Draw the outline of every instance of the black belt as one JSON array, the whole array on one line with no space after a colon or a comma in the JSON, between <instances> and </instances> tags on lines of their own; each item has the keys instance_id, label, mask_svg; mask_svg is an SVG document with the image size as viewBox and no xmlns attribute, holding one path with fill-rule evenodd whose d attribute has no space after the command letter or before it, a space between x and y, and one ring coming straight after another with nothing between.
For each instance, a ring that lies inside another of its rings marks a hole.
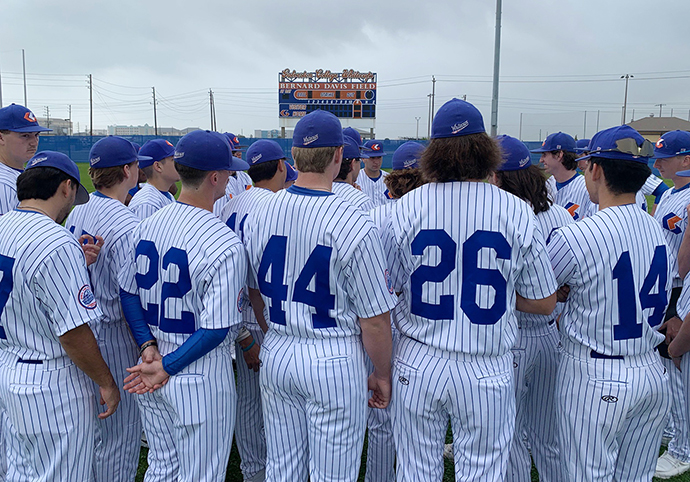
<instances>
[{"instance_id":1,"label":"black belt","mask_svg":"<svg viewBox=\"0 0 690 482\"><path fill-rule=\"evenodd\" d=\"M607 355L599 353L593 350L591 350L590 354L591 358L598 359L620 360L624 360L624 357L619 355L620 356Z\"/></svg>"},{"instance_id":2,"label":"black belt","mask_svg":"<svg viewBox=\"0 0 690 482\"><path fill-rule=\"evenodd\" d=\"M43 364L43 361L41 360L34 360L18 359L18 363L31 364Z\"/></svg>"}]
</instances>

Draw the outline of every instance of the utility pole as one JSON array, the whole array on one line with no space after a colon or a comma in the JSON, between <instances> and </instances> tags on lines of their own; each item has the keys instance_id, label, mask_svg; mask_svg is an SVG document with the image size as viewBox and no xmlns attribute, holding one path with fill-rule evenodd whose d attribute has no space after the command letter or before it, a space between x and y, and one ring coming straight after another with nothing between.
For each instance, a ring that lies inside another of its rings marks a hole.
<instances>
[{"instance_id":1,"label":"utility pole","mask_svg":"<svg viewBox=\"0 0 690 482\"><path fill-rule=\"evenodd\" d=\"M216 129L215 114L215 110L213 93L212 89L209 89L210 112L211 122L211 131L215 131Z\"/></svg>"},{"instance_id":2,"label":"utility pole","mask_svg":"<svg viewBox=\"0 0 690 482\"><path fill-rule=\"evenodd\" d=\"M435 85L436 79L435 81L435 76L432 75L432 94L431 103L432 101L431 108L431 122L433 123L435 108Z\"/></svg>"},{"instance_id":3,"label":"utility pole","mask_svg":"<svg viewBox=\"0 0 690 482\"><path fill-rule=\"evenodd\" d=\"M155 87L152 87L153 99L153 103L154 123L154 130L155 136L158 136L157 118L156 103L156 98Z\"/></svg>"},{"instance_id":4,"label":"utility pole","mask_svg":"<svg viewBox=\"0 0 690 482\"><path fill-rule=\"evenodd\" d=\"M24 97L24 106L28 108L27 92L26 77L25 56L25 51L26 50L22 49L22 53L23 73Z\"/></svg>"},{"instance_id":5,"label":"utility pole","mask_svg":"<svg viewBox=\"0 0 690 482\"><path fill-rule=\"evenodd\" d=\"M421 118L422 117L415 117L416 121L416 125L417 127L416 132L416 139L419 140L419 122Z\"/></svg>"},{"instance_id":6,"label":"utility pole","mask_svg":"<svg viewBox=\"0 0 690 482\"><path fill-rule=\"evenodd\" d=\"M665 104L659 103L661 104L655 104L655 106L659 106L660 108L659 117L663 116L662 115L662 110L663 106L667 105Z\"/></svg>"},{"instance_id":7,"label":"utility pole","mask_svg":"<svg viewBox=\"0 0 690 482\"><path fill-rule=\"evenodd\" d=\"M93 89L92 74L89 74L88 86L89 86L90 97L89 102L90 100L90 126L89 124L90 132L90 136L93 136Z\"/></svg>"},{"instance_id":8,"label":"utility pole","mask_svg":"<svg viewBox=\"0 0 690 482\"><path fill-rule=\"evenodd\" d=\"M586 138L586 134L587 118L587 111L585 111L584 114L584 119L583 134L583 138Z\"/></svg>"},{"instance_id":9,"label":"utility pole","mask_svg":"<svg viewBox=\"0 0 690 482\"><path fill-rule=\"evenodd\" d=\"M634 121L635 113L635 109L633 109L632 112L631 122Z\"/></svg>"},{"instance_id":10,"label":"utility pole","mask_svg":"<svg viewBox=\"0 0 690 482\"><path fill-rule=\"evenodd\" d=\"M519 133L519 140L522 140L522 127L523 117L523 113L520 113Z\"/></svg>"},{"instance_id":11,"label":"utility pole","mask_svg":"<svg viewBox=\"0 0 690 482\"><path fill-rule=\"evenodd\" d=\"M72 124L72 106L70 105L68 106L69 110L69 119L68 130L70 137L73 133Z\"/></svg>"},{"instance_id":12,"label":"utility pole","mask_svg":"<svg viewBox=\"0 0 690 482\"><path fill-rule=\"evenodd\" d=\"M673 108L671 108L671 111L670 116L673 117Z\"/></svg>"},{"instance_id":13,"label":"utility pole","mask_svg":"<svg viewBox=\"0 0 690 482\"><path fill-rule=\"evenodd\" d=\"M50 113L49 106L45 106L44 108L44 112L46 116L46 127L49 128L50 128Z\"/></svg>"},{"instance_id":14,"label":"utility pole","mask_svg":"<svg viewBox=\"0 0 690 482\"><path fill-rule=\"evenodd\" d=\"M429 103L428 122L428 134L427 139L430 139L431 121L432 104L431 103L432 94L428 94Z\"/></svg>"},{"instance_id":15,"label":"utility pole","mask_svg":"<svg viewBox=\"0 0 690 482\"><path fill-rule=\"evenodd\" d=\"M597 117L596 132L599 132L599 124L600 114L600 110L597 110Z\"/></svg>"},{"instance_id":16,"label":"utility pole","mask_svg":"<svg viewBox=\"0 0 690 482\"><path fill-rule=\"evenodd\" d=\"M497 135L498 109L499 79L500 53L501 27L502 0L496 0L496 7L495 38L494 62L493 79L492 107L491 112L491 136L494 137Z\"/></svg>"},{"instance_id":17,"label":"utility pole","mask_svg":"<svg viewBox=\"0 0 690 482\"><path fill-rule=\"evenodd\" d=\"M621 76L621 79L625 79L625 92L623 109L622 114L622 120L621 125L625 124L627 106L628 88L628 83L630 78L634 78L634 76L629 74L625 74L624 76Z\"/></svg>"},{"instance_id":18,"label":"utility pole","mask_svg":"<svg viewBox=\"0 0 690 482\"><path fill-rule=\"evenodd\" d=\"M2 87L1 72L0 75L0 108L4 107L3 106L2 95Z\"/></svg>"}]
</instances>

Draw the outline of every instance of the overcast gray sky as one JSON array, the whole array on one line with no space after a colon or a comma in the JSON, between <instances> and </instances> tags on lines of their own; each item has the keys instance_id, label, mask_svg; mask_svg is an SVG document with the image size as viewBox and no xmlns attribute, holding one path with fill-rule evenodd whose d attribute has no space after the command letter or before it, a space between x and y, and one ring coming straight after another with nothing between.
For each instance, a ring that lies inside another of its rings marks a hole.
<instances>
[{"instance_id":1,"label":"overcast gray sky","mask_svg":"<svg viewBox=\"0 0 690 482\"><path fill-rule=\"evenodd\" d=\"M209 128L208 88L215 90L218 129L248 135L256 129L278 128L278 72L284 69L341 71L345 68L378 73L377 137L416 136L416 116L420 117L420 134L426 133L431 76L436 75L436 109L451 97L464 95L482 111L488 131L490 122L495 10L494 0L333 2L327 0L255 1L179 1L59 2L6 0L0 11L0 64L3 104L23 102L21 48L25 49L28 78L28 106L40 117L49 105L51 117L66 117L71 103L73 120L83 129L89 121L86 75L94 74L94 126L153 123L151 86L157 87L159 126ZM658 113L662 103L664 116L690 117L690 43L686 38L690 4L687 0L650 1L632 0L504 0L498 132L517 136L522 112L522 140L535 140L559 129L581 137L585 132L589 138L596 130L598 110L600 129L620 123L624 91L622 74L631 73L628 101L628 120Z\"/></svg>"}]
</instances>

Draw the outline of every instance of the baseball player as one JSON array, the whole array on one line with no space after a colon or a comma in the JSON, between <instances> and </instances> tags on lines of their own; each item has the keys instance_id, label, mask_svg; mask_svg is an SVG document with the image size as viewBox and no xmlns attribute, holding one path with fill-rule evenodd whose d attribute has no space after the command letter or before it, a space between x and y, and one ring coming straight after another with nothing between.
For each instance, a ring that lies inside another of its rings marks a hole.
<instances>
[{"instance_id":1,"label":"baseball player","mask_svg":"<svg viewBox=\"0 0 690 482\"><path fill-rule=\"evenodd\" d=\"M30 159L26 169L17 179L18 208L0 217L0 406L7 413L9 461L7 480L83 481L93 479L94 445L97 405L92 382L97 384L101 402L107 407L98 417L103 420L115 413L120 399L118 388L100 352L90 325L96 325L102 315L90 287L84 256L77 240L61 224L74 204L82 204L88 201L88 193L80 183L79 171L75 163L61 153L44 150Z\"/></svg>"},{"instance_id":2,"label":"baseball player","mask_svg":"<svg viewBox=\"0 0 690 482\"><path fill-rule=\"evenodd\" d=\"M675 273L680 262L679 252L687 225L688 220L686 208L690 202L690 178L679 176L677 172L690 169L690 133L683 131L671 131L661 136L654 147L655 167L659 170L662 176L673 181L674 188L663 193L654 213L654 217L660 225L669 247L669 257ZM666 452L659 459L656 472L658 476L669 477L690 469L690 429L685 411L685 399L688 387L683 385L683 379L666 352L666 345L661 345L659 349L664 365L669 373L672 404L671 409L671 420L674 430ZM673 278L673 288L664 324L659 331L665 332L669 341L675 337L681 324L681 319L676 316L676 304L682 290L682 278L676 274Z\"/></svg>"},{"instance_id":3,"label":"baseball player","mask_svg":"<svg viewBox=\"0 0 690 482\"><path fill-rule=\"evenodd\" d=\"M120 276L122 307L141 354L141 363L131 368L124 388L136 393L149 446L147 481L215 481L223 479L229 457L235 420L236 396L230 347L241 321L241 291L246 279L246 252L236 235L212 213L214 202L224 194L229 173L235 166L227 140L222 134L199 130L185 135L176 146L175 163L182 185L179 201L165 207L140 223L134 230L133 239L134 250Z\"/></svg>"},{"instance_id":4,"label":"baseball player","mask_svg":"<svg viewBox=\"0 0 690 482\"><path fill-rule=\"evenodd\" d=\"M360 172L356 180L357 184L361 187L362 191L372 200L374 207L392 201L384 195L386 188L383 179L389 174L381 169L383 156L387 154L384 152L382 142L377 140L369 140L363 146L362 151L367 157L363 158L364 164L364 170Z\"/></svg>"},{"instance_id":5,"label":"baseball player","mask_svg":"<svg viewBox=\"0 0 690 482\"><path fill-rule=\"evenodd\" d=\"M561 468L559 454L557 416L555 406L555 380L559 361L558 348L559 337L556 320L562 309L560 305L551 315L540 315L517 312L518 331L517 340L513 348L516 403L516 428L510 455L506 481L529 482L532 462L528 445L541 481L559 481ZM527 202L535 213L537 223L547 242L557 229L574 222L572 217L565 208L552 203L548 196L542 172L536 165L532 165L528 148L516 138L503 135L497 138L505 161L490 179L493 184Z\"/></svg>"},{"instance_id":6,"label":"baseball player","mask_svg":"<svg viewBox=\"0 0 690 482\"><path fill-rule=\"evenodd\" d=\"M236 353L242 353L246 363L237 362L238 415L235 430L236 441L241 460L240 467L246 482L259 482L265 480L266 448L259 381L259 346L263 343L264 334L268 329L266 322L268 315L259 296L250 306L249 293L245 291L242 302L244 308L242 314L243 327L236 341ZM244 241L244 226L249 213L255 210L258 205L273 197L274 193L283 188L288 170L284 152L277 142L270 140L258 140L251 145L247 151L247 157L250 167L247 173L251 177L254 187L235 196L223 208L220 218ZM261 314L257 317L254 313L255 309Z\"/></svg>"},{"instance_id":7,"label":"baseball player","mask_svg":"<svg viewBox=\"0 0 690 482\"><path fill-rule=\"evenodd\" d=\"M236 171L231 172L226 189L225 195L215 203L213 213L219 216L224 205L233 197L244 191L249 189L252 185L251 179L245 171L250 167L246 162L242 160L242 155L240 141L233 133L225 133L224 135L227 139L230 145L233 156L239 161L234 161L238 167Z\"/></svg>"},{"instance_id":8,"label":"baseball player","mask_svg":"<svg viewBox=\"0 0 690 482\"><path fill-rule=\"evenodd\" d=\"M659 225L635 205L635 195L649 176L648 157L652 154L651 144L630 127L625 125L601 131L592 138L584 176L592 202L599 204L600 210L591 217L561 228L552 234L548 249L559 286L569 286L569 294L560 322L562 349L557 378L556 399L563 480L576 481L651 480L654 470L664 424L670 405L668 394L668 376L654 348L664 339L657 329L662 322L672 284L673 268L668 261L668 246Z\"/></svg>"},{"instance_id":9,"label":"baseball player","mask_svg":"<svg viewBox=\"0 0 690 482\"><path fill-rule=\"evenodd\" d=\"M396 346L393 375L392 415L397 458L397 481L438 480L442 479L444 442L449 416L454 436L455 481L502 481L506 470L515 421L512 352L517 330L515 309L538 314L550 314L556 306L556 285L540 231L533 212L526 203L484 181L502 162L498 145L485 133L482 115L472 104L454 98L440 108L433 122L431 140L422 157L421 168L428 183L408 193L396 202L386 227L384 235L394 291L402 293L404 312L398 327L401 334Z\"/></svg>"},{"instance_id":10,"label":"baseball player","mask_svg":"<svg viewBox=\"0 0 690 482\"><path fill-rule=\"evenodd\" d=\"M396 301L386 282L386 269L378 233L368 216L331 192L332 181L340 169L344 142L340 122L333 114L317 110L302 118L294 128L292 153L299 175L295 185L279 192L258 207L246 221L244 231L250 265L250 289L258 289L269 312L270 324L260 352L261 363L260 380L267 446L266 481L327 480L357 480L366 424L367 387L374 392L368 405L385 409L390 399L391 335L389 313ZM363 355L366 350L376 368L368 380Z\"/></svg>"},{"instance_id":11,"label":"baseball player","mask_svg":"<svg viewBox=\"0 0 690 482\"><path fill-rule=\"evenodd\" d=\"M361 153L356 141L347 135L343 135L344 142L343 151L343 158L339 172L333 182L332 190L334 194L346 200L362 211L367 212L374 208L374 204L370 198L360 190L352 186L353 180L353 166L361 162L361 158L366 158L366 154Z\"/></svg>"},{"instance_id":12,"label":"baseball player","mask_svg":"<svg viewBox=\"0 0 690 482\"><path fill-rule=\"evenodd\" d=\"M123 204L128 192L138 181L137 161L150 162L149 158L137 153L133 145L122 137L110 136L102 139L94 144L89 153L90 164L89 173L96 191L92 193L89 202L74 208L66 220L65 227L78 238L82 236L100 236L104 243L95 263L88 267L95 299L104 315L99 324L96 337L103 357L117 380L124 380L128 375L126 369L137 363L139 352L123 315L119 295L118 275L132 253L131 235L140 220ZM95 450L95 480L105 482L130 481L135 478L139 460L139 442L142 430L140 415L134 396L120 388L121 404L116 414L97 426L97 442ZM140 190L133 199L140 195Z\"/></svg>"},{"instance_id":13,"label":"baseball player","mask_svg":"<svg viewBox=\"0 0 690 482\"><path fill-rule=\"evenodd\" d=\"M131 211L141 220L145 219L163 207L175 201L174 197L169 191L170 187L179 180L179 176L174 166L174 146L168 140L156 139L147 142L139 151L140 155L152 158L145 161L140 160L139 169L143 170L148 181L132 198L128 206Z\"/></svg>"},{"instance_id":14,"label":"baseball player","mask_svg":"<svg viewBox=\"0 0 690 482\"><path fill-rule=\"evenodd\" d=\"M585 187L584 178L577 173L576 150L576 142L569 134L558 132L549 135L539 148L530 152L542 154L539 162L543 163L546 172L552 175L552 189L555 181L555 203L569 211L574 220L578 221L595 212Z\"/></svg>"},{"instance_id":15,"label":"baseball player","mask_svg":"<svg viewBox=\"0 0 690 482\"><path fill-rule=\"evenodd\" d=\"M346 135L352 138L360 148L360 153L363 149L361 136L359 132L355 129L351 127L343 128L343 135L346 136ZM359 162L354 162L352 166L353 167L352 174L352 186L360 190L361 190L361 186L358 185L356 181L358 178L361 171L361 161Z\"/></svg>"}]
</instances>

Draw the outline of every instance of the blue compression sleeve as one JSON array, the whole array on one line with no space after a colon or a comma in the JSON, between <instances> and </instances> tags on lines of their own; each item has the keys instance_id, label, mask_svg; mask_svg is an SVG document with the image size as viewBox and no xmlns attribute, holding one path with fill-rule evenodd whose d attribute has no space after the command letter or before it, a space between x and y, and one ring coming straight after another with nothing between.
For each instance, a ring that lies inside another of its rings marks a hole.
<instances>
[{"instance_id":1,"label":"blue compression sleeve","mask_svg":"<svg viewBox=\"0 0 690 482\"><path fill-rule=\"evenodd\" d=\"M655 199L654 203L657 204L659 203L661 195L667 190L671 188L663 182L652 192L653 197L655 195Z\"/></svg>"},{"instance_id":2,"label":"blue compression sleeve","mask_svg":"<svg viewBox=\"0 0 690 482\"><path fill-rule=\"evenodd\" d=\"M165 370L169 375L174 375L190 364L208 353L219 345L225 338L229 332L229 328L221 329L200 329L195 332L178 348L174 351L163 357L162 363Z\"/></svg>"},{"instance_id":3,"label":"blue compression sleeve","mask_svg":"<svg viewBox=\"0 0 690 482\"><path fill-rule=\"evenodd\" d=\"M149 341L155 339L150 330L145 320L144 313L139 296L120 289L120 298L123 311L126 320L129 326L136 343L140 346Z\"/></svg>"}]
</instances>

